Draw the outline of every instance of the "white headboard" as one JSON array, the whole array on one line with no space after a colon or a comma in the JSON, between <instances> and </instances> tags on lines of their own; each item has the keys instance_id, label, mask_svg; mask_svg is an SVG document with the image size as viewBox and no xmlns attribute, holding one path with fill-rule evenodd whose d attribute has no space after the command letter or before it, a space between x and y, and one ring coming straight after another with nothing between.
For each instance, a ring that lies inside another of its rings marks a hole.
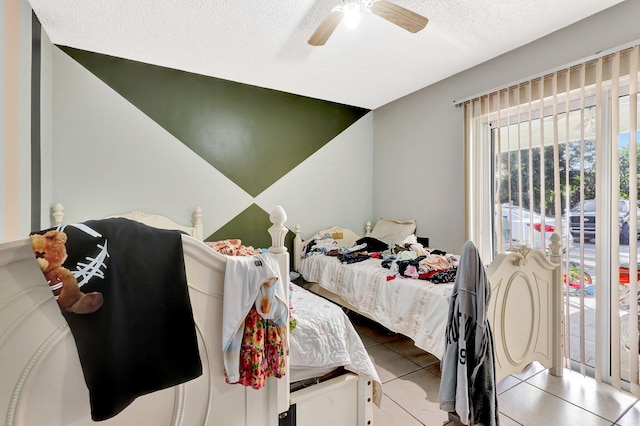
<instances>
[{"instance_id":1,"label":"white headboard","mask_svg":"<svg viewBox=\"0 0 640 426\"><path fill-rule=\"evenodd\" d=\"M350 229L337 226L333 226L333 227L316 232L314 235L319 235L330 234L333 239L336 240L341 247L352 247L362 236L356 233ZM297 271L300 263L303 245L301 226L298 224L295 229L295 237L293 243L293 268ZM372 228L370 220L365 224L365 236L370 236Z\"/></svg>"},{"instance_id":2,"label":"white headboard","mask_svg":"<svg viewBox=\"0 0 640 426\"><path fill-rule=\"evenodd\" d=\"M146 213L138 211L133 211L118 215L108 216L111 217L122 217L137 221L156 228L165 229L179 230L201 241L204 241L204 231L202 219L202 209L199 207L192 212L192 222L191 226L186 226L178 224L164 216ZM56 203L53 207L53 216L55 220L55 226L61 226L65 215L64 206L60 203Z\"/></svg>"}]
</instances>

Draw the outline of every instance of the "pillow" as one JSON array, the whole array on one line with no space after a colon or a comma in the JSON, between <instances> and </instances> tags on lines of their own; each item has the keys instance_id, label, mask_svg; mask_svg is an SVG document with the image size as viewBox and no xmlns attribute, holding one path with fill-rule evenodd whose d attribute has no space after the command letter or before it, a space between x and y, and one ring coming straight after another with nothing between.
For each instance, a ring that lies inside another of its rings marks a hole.
<instances>
[{"instance_id":1,"label":"pillow","mask_svg":"<svg viewBox=\"0 0 640 426\"><path fill-rule=\"evenodd\" d=\"M409 220L401 221L393 219L383 219L378 220L371 232L370 237L372 237L382 241L389 245L389 247L393 247L403 241L408 236L415 233L416 229L416 224L415 220Z\"/></svg>"}]
</instances>

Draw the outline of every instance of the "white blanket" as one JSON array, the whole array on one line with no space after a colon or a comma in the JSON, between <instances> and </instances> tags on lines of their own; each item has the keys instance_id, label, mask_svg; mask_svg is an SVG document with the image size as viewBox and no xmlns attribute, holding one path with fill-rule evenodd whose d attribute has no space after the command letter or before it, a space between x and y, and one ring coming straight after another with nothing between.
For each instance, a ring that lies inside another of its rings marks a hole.
<instances>
[{"instance_id":1,"label":"white blanket","mask_svg":"<svg viewBox=\"0 0 640 426\"><path fill-rule=\"evenodd\" d=\"M359 336L349 319L340 307L294 284L290 284L293 316L297 323L296 327L291 331L290 342L290 368L317 368L319 372L326 371L327 367L334 368L343 367L347 370L369 378L374 382L373 395L374 403L380 404L382 393L382 386L376 370Z\"/></svg>"},{"instance_id":2,"label":"white blanket","mask_svg":"<svg viewBox=\"0 0 640 426\"><path fill-rule=\"evenodd\" d=\"M425 280L398 277L387 282L388 269L382 268L380 259L371 259L351 264L342 264L333 256L315 255L302 260L298 270L305 280L316 283L336 294L392 331L399 333L411 338L418 347L442 359L445 343L445 330L448 317L449 301L452 293L453 283L443 284L435 284Z\"/></svg>"}]
</instances>

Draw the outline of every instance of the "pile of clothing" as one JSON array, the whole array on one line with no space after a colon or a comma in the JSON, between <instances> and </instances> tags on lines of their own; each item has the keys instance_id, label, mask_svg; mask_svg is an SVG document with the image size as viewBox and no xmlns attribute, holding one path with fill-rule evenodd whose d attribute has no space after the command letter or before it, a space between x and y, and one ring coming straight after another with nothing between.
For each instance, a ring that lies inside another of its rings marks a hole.
<instances>
[{"instance_id":1,"label":"pile of clothing","mask_svg":"<svg viewBox=\"0 0 640 426\"><path fill-rule=\"evenodd\" d=\"M329 233L324 234L317 234L303 246L301 256L303 259L309 256L318 255L324 255L328 251L339 248L338 247L337 241L334 240Z\"/></svg>"},{"instance_id":2,"label":"pile of clothing","mask_svg":"<svg viewBox=\"0 0 640 426\"><path fill-rule=\"evenodd\" d=\"M399 276L407 278L428 280L437 284L454 282L456 277L457 269L460 257L437 249L424 247L415 240L415 236L412 235L392 249L381 252L382 266L390 270L387 276L387 280L392 280Z\"/></svg>"},{"instance_id":3,"label":"pile of clothing","mask_svg":"<svg viewBox=\"0 0 640 426\"><path fill-rule=\"evenodd\" d=\"M251 246L247 246L243 245L240 239L228 239L212 242L205 243L212 249L224 255L233 256L250 256L262 253L262 249L256 249Z\"/></svg>"},{"instance_id":4,"label":"pile of clothing","mask_svg":"<svg viewBox=\"0 0 640 426\"><path fill-rule=\"evenodd\" d=\"M381 265L389 270L386 280L390 281L399 276L407 278L428 280L434 283L450 283L455 281L460 256L448 253L444 251L432 248L428 248L419 243L415 235L411 235L391 249L387 244L372 237L365 237L357 241L353 247L339 247L337 241L332 238L330 234L317 234L304 246L301 254L303 258L314 255L336 256L341 263L349 264L360 262L372 258L381 259Z\"/></svg>"}]
</instances>

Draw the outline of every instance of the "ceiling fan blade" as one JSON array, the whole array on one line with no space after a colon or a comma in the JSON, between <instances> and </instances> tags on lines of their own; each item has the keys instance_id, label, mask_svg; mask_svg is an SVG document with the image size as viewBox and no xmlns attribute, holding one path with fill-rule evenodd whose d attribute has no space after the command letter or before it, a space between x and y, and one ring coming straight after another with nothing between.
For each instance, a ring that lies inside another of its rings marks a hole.
<instances>
[{"instance_id":1,"label":"ceiling fan blade","mask_svg":"<svg viewBox=\"0 0 640 426\"><path fill-rule=\"evenodd\" d=\"M324 45L335 29L340 22L344 14L342 10L333 10L320 24L316 30L308 40L308 44L315 46L319 46Z\"/></svg>"},{"instance_id":2,"label":"ceiling fan blade","mask_svg":"<svg viewBox=\"0 0 640 426\"><path fill-rule=\"evenodd\" d=\"M377 0L371 6L371 12L392 23L401 27L410 32L415 33L421 30L426 26L428 19L425 17L414 12L397 5L386 0Z\"/></svg>"}]
</instances>

